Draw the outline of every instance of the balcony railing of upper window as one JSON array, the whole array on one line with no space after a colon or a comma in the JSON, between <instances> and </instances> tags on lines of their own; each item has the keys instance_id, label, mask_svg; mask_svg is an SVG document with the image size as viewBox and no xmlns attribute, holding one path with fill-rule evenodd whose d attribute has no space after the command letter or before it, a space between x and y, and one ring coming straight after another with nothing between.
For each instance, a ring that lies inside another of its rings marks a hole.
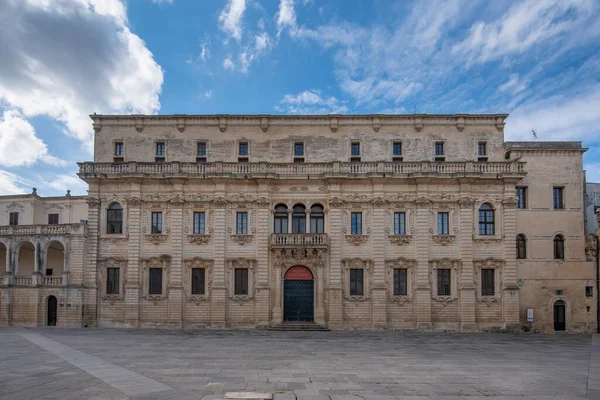
<instances>
[{"instance_id":1,"label":"balcony railing of upper window","mask_svg":"<svg viewBox=\"0 0 600 400\"><path fill-rule=\"evenodd\" d=\"M73 224L61 224L43 225L45 224L32 225L0 226L0 236L19 235L52 235L75 234L84 234L85 225L80 223L75 223Z\"/></svg>"},{"instance_id":2,"label":"balcony railing of upper window","mask_svg":"<svg viewBox=\"0 0 600 400\"><path fill-rule=\"evenodd\" d=\"M366 175L373 176L387 174L391 175L438 174L512 174L525 175L525 163L516 161L479 163L475 162L352 162L306 163L283 163L251 162L243 163L213 162L205 163L171 162L158 163L150 162L98 163L89 162L79 163L79 176L84 179L89 178L97 178L143 176L188 176L201 177L250 175L255 176L325 177Z\"/></svg>"}]
</instances>

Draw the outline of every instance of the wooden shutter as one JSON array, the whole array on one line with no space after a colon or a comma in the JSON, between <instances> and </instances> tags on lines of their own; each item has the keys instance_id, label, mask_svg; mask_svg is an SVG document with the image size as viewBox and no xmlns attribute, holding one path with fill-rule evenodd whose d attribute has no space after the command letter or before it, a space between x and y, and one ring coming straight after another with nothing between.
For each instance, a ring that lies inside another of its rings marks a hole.
<instances>
[{"instance_id":1,"label":"wooden shutter","mask_svg":"<svg viewBox=\"0 0 600 400\"><path fill-rule=\"evenodd\" d=\"M205 268L192 268L192 294L201 295L205 294Z\"/></svg>"},{"instance_id":2,"label":"wooden shutter","mask_svg":"<svg viewBox=\"0 0 600 400\"><path fill-rule=\"evenodd\" d=\"M162 268L149 268L149 294L162 294L162 277L163 273Z\"/></svg>"}]
</instances>

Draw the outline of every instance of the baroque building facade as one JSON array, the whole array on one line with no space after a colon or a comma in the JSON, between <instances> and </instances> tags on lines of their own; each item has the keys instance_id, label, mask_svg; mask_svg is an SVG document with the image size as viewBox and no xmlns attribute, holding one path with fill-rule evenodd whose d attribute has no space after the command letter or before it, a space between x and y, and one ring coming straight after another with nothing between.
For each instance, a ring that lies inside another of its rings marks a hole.
<instances>
[{"instance_id":1,"label":"baroque building facade","mask_svg":"<svg viewBox=\"0 0 600 400\"><path fill-rule=\"evenodd\" d=\"M596 327L595 255L587 251L584 229L584 179L581 142L504 142L505 115L369 115L283 116L263 115L91 115L95 134L94 161L79 163L79 176L89 184L81 273L71 267L70 285L81 293L80 324L114 327L271 327L294 322L311 322L333 329L369 329L591 331ZM16 287L5 283L1 293Z\"/></svg>"}]
</instances>

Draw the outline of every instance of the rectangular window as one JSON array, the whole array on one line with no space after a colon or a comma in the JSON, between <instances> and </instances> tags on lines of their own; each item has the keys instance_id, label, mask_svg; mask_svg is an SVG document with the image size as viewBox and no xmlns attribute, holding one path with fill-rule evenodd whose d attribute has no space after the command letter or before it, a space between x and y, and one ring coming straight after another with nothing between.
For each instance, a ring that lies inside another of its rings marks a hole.
<instances>
[{"instance_id":1,"label":"rectangular window","mask_svg":"<svg viewBox=\"0 0 600 400\"><path fill-rule=\"evenodd\" d=\"M449 233L449 213L447 212L439 212L438 215L438 235L448 235Z\"/></svg>"},{"instance_id":2,"label":"rectangular window","mask_svg":"<svg viewBox=\"0 0 600 400\"><path fill-rule=\"evenodd\" d=\"M304 155L304 144L301 142L296 142L294 146L294 156L299 157L305 156Z\"/></svg>"},{"instance_id":3,"label":"rectangular window","mask_svg":"<svg viewBox=\"0 0 600 400\"><path fill-rule=\"evenodd\" d=\"M114 156L118 157L122 157L124 154L124 146L123 142L115 142L114 145Z\"/></svg>"},{"instance_id":4,"label":"rectangular window","mask_svg":"<svg viewBox=\"0 0 600 400\"><path fill-rule=\"evenodd\" d=\"M451 269L437 269L437 292L438 296L451 296L450 278L451 280Z\"/></svg>"},{"instance_id":5,"label":"rectangular window","mask_svg":"<svg viewBox=\"0 0 600 400\"><path fill-rule=\"evenodd\" d=\"M205 268L192 268L191 273L192 271L192 286L191 290L193 295L205 295Z\"/></svg>"},{"instance_id":6,"label":"rectangular window","mask_svg":"<svg viewBox=\"0 0 600 400\"><path fill-rule=\"evenodd\" d=\"M564 187L554 187L553 190L553 208L556 209L564 209Z\"/></svg>"},{"instance_id":7,"label":"rectangular window","mask_svg":"<svg viewBox=\"0 0 600 400\"><path fill-rule=\"evenodd\" d=\"M593 286L587 286L586 285L585 290L586 297L593 297Z\"/></svg>"},{"instance_id":8,"label":"rectangular window","mask_svg":"<svg viewBox=\"0 0 600 400\"><path fill-rule=\"evenodd\" d=\"M204 234L205 232L205 213L203 212L194 212L193 215L193 234Z\"/></svg>"},{"instance_id":9,"label":"rectangular window","mask_svg":"<svg viewBox=\"0 0 600 400\"><path fill-rule=\"evenodd\" d=\"M235 272L234 293L236 295L248 295L249 290L248 289L248 268L236 268L234 274Z\"/></svg>"},{"instance_id":10,"label":"rectangular window","mask_svg":"<svg viewBox=\"0 0 600 400\"><path fill-rule=\"evenodd\" d=\"M396 156L402 156L402 142L394 142L393 145L393 155Z\"/></svg>"},{"instance_id":11,"label":"rectangular window","mask_svg":"<svg viewBox=\"0 0 600 400\"><path fill-rule=\"evenodd\" d=\"M236 224L236 233L239 234L247 234L248 232L248 213L246 212L237 212L236 217L237 217Z\"/></svg>"},{"instance_id":12,"label":"rectangular window","mask_svg":"<svg viewBox=\"0 0 600 400\"><path fill-rule=\"evenodd\" d=\"M155 156L158 157L164 157L165 155L165 142L156 142L156 151Z\"/></svg>"},{"instance_id":13,"label":"rectangular window","mask_svg":"<svg viewBox=\"0 0 600 400\"><path fill-rule=\"evenodd\" d=\"M444 156L444 142L436 142L435 145L435 156Z\"/></svg>"},{"instance_id":14,"label":"rectangular window","mask_svg":"<svg viewBox=\"0 0 600 400\"><path fill-rule=\"evenodd\" d=\"M352 212L351 215L351 234L356 235L358 235L362 234L362 213L360 212Z\"/></svg>"},{"instance_id":15,"label":"rectangular window","mask_svg":"<svg viewBox=\"0 0 600 400\"><path fill-rule=\"evenodd\" d=\"M120 268L107 268L107 281L106 294L119 294L120 287L119 283L120 275Z\"/></svg>"},{"instance_id":16,"label":"rectangular window","mask_svg":"<svg viewBox=\"0 0 600 400\"><path fill-rule=\"evenodd\" d=\"M364 291L363 290L363 281L364 269L350 269L350 296L362 296Z\"/></svg>"},{"instance_id":17,"label":"rectangular window","mask_svg":"<svg viewBox=\"0 0 600 400\"><path fill-rule=\"evenodd\" d=\"M151 233L154 234L161 234L162 232L162 212L152 212L151 216L152 218L152 222Z\"/></svg>"},{"instance_id":18,"label":"rectangular window","mask_svg":"<svg viewBox=\"0 0 600 400\"><path fill-rule=\"evenodd\" d=\"M403 296L407 295L407 269L394 269L394 296Z\"/></svg>"},{"instance_id":19,"label":"rectangular window","mask_svg":"<svg viewBox=\"0 0 600 400\"><path fill-rule=\"evenodd\" d=\"M18 225L19 223L19 213L17 212L10 212L9 217L9 225Z\"/></svg>"},{"instance_id":20,"label":"rectangular window","mask_svg":"<svg viewBox=\"0 0 600 400\"><path fill-rule=\"evenodd\" d=\"M162 294L162 284L163 272L162 268L149 268L149 294Z\"/></svg>"},{"instance_id":21,"label":"rectangular window","mask_svg":"<svg viewBox=\"0 0 600 400\"><path fill-rule=\"evenodd\" d=\"M197 156L206 156L207 154L207 146L206 142L198 142L197 147Z\"/></svg>"},{"instance_id":22,"label":"rectangular window","mask_svg":"<svg viewBox=\"0 0 600 400\"><path fill-rule=\"evenodd\" d=\"M59 224L59 214L57 213L51 213L53 214L48 214L48 224L50 225L54 225Z\"/></svg>"},{"instance_id":23,"label":"rectangular window","mask_svg":"<svg viewBox=\"0 0 600 400\"><path fill-rule=\"evenodd\" d=\"M248 142L240 142L239 145L239 156L248 156L249 154Z\"/></svg>"},{"instance_id":24,"label":"rectangular window","mask_svg":"<svg viewBox=\"0 0 600 400\"><path fill-rule=\"evenodd\" d=\"M495 296L495 269L481 269L481 296Z\"/></svg>"},{"instance_id":25,"label":"rectangular window","mask_svg":"<svg viewBox=\"0 0 600 400\"><path fill-rule=\"evenodd\" d=\"M487 155L487 143L485 142L479 142L478 145L478 156L481 157L486 157Z\"/></svg>"},{"instance_id":26,"label":"rectangular window","mask_svg":"<svg viewBox=\"0 0 600 400\"><path fill-rule=\"evenodd\" d=\"M360 142L352 142L351 145L351 156L360 156Z\"/></svg>"},{"instance_id":27,"label":"rectangular window","mask_svg":"<svg viewBox=\"0 0 600 400\"><path fill-rule=\"evenodd\" d=\"M394 234L397 235L402 235L406 234L405 219L405 212L395 212L394 215Z\"/></svg>"},{"instance_id":28,"label":"rectangular window","mask_svg":"<svg viewBox=\"0 0 600 400\"><path fill-rule=\"evenodd\" d=\"M53 276L53 269L51 268L47 268L46 271L46 276Z\"/></svg>"},{"instance_id":29,"label":"rectangular window","mask_svg":"<svg viewBox=\"0 0 600 400\"><path fill-rule=\"evenodd\" d=\"M523 209L527 208L527 187L517 187L516 189L517 203L517 209Z\"/></svg>"}]
</instances>

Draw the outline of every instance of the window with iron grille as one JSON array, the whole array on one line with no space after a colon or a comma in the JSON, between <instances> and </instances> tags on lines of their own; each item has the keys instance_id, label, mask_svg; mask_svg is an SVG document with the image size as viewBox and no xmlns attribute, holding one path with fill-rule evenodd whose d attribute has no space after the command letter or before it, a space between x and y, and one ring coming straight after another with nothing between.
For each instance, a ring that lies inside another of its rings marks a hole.
<instances>
[{"instance_id":1,"label":"window with iron grille","mask_svg":"<svg viewBox=\"0 0 600 400\"><path fill-rule=\"evenodd\" d=\"M564 237L561 235L556 235L553 240L554 248L554 259L558 259L561 260L565 258L564 247Z\"/></svg>"},{"instance_id":2,"label":"window with iron grille","mask_svg":"<svg viewBox=\"0 0 600 400\"><path fill-rule=\"evenodd\" d=\"M449 233L449 213L447 212L439 212L438 215L438 235L448 235Z\"/></svg>"},{"instance_id":3,"label":"window with iron grille","mask_svg":"<svg viewBox=\"0 0 600 400\"><path fill-rule=\"evenodd\" d=\"M162 294L162 288L163 268L149 268L149 294Z\"/></svg>"},{"instance_id":4,"label":"window with iron grille","mask_svg":"<svg viewBox=\"0 0 600 400\"><path fill-rule=\"evenodd\" d=\"M405 212L395 212L394 215L394 234L397 235L402 235L406 234L406 226L405 228L406 217Z\"/></svg>"},{"instance_id":5,"label":"window with iron grille","mask_svg":"<svg viewBox=\"0 0 600 400\"><path fill-rule=\"evenodd\" d=\"M51 213L53 214L48 214L48 224L50 225L54 225L59 224L59 214L57 213Z\"/></svg>"},{"instance_id":6,"label":"window with iron grille","mask_svg":"<svg viewBox=\"0 0 600 400\"><path fill-rule=\"evenodd\" d=\"M249 154L248 142L240 142L239 145L239 156L248 156Z\"/></svg>"},{"instance_id":7,"label":"window with iron grille","mask_svg":"<svg viewBox=\"0 0 600 400\"><path fill-rule=\"evenodd\" d=\"M359 235L362 234L362 212L352 212L351 215L351 234L355 235Z\"/></svg>"},{"instance_id":8,"label":"window with iron grille","mask_svg":"<svg viewBox=\"0 0 600 400\"><path fill-rule=\"evenodd\" d=\"M442 142L436 142L435 145L435 156L444 156L444 143Z\"/></svg>"},{"instance_id":9,"label":"window with iron grille","mask_svg":"<svg viewBox=\"0 0 600 400\"><path fill-rule=\"evenodd\" d=\"M158 157L164 157L165 155L165 142L156 142L156 151L155 155Z\"/></svg>"},{"instance_id":10,"label":"window with iron grille","mask_svg":"<svg viewBox=\"0 0 600 400\"><path fill-rule=\"evenodd\" d=\"M402 142L394 142L393 145L393 155L396 156L401 156L402 154Z\"/></svg>"},{"instance_id":11,"label":"window with iron grille","mask_svg":"<svg viewBox=\"0 0 600 400\"><path fill-rule=\"evenodd\" d=\"M107 214L107 234L122 234L123 216L123 211L122 206L118 203L113 203L108 207Z\"/></svg>"},{"instance_id":12,"label":"window with iron grille","mask_svg":"<svg viewBox=\"0 0 600 400\"><path fill-rule=\"evenodd\" d=\"M198 142L197 147L197 156L206 156L207 152L207 146L206 142Z\"/></svg>"},{"instance_id":13,"label":"window with iron grille","mask_svg":"<svg viewBox=\"0 0 600 400\"><path fill-rule=\"evenodd\" d=\"M350 269L350 296L362 296L364 291L363 292L363 287L364 269Z\"/></svg>"},{"instance_id":14,"label":"window with iron grille","mask_svg":"<svg viewBox=\"0 0 600 400\"><path fill-rule=\"evenodd\" d=\"M483 157L487 156L487 143L485 142L479 142L478 145L478 156Z\"/></svg>"},{"instance_id":15,"label":"window with iron grille","mask_svg":"<svg viewBox=\"0 0 600 400\"><path fill-rule=\"evenodd\" d=\"M204 234L205 232L205 213L203 212L194 212L193 215L193 234Z\"/></svg>"},{"instance_id":16,"label":"window with iron grille","mask_svg":"<svg viewBox=\"0 0 600 400\"><path fill-rule=\"evenodd\" d=\"M193 273L191 278L192 282L192 286L191 290L193 295L205 295L205 268L192 268L191 272Z\"/></svg>"},{"instance_id":17,"label":"window with iron grille","mask_svg":"<svg viewBox=\"0 0 600 400\"><path fill-rule=\"evenodd\" d=\"M248 295L249 290L248 287L248 268L236 268L234 274L235 274L234 291L234 295Z\"/></svg>"},{"instance_id":18,"label":"window with iron grille","mask_svg":"<svg viewBox=\"0 0 600 400\"><path fill-rule=\"evenodd\" d=\"M495 295L495 269L481 269L481 296L491 296Z\"/></svg>"},{"instance_id":19,"label":"window with iron grille","mask_svg":"<svg viewBox=\"0 0 600 400\"><path fill-rule=\"evenodd\" d=\"M248 232L248 213L246 212L237 212L236 217L236 233L239 234L247 234Z\"/></svg>"},{"instance_id":20,"label":"window with iron grille","mask_svg":"<svg viewBox=\"0 0 600 400\"><path fill-rule=\"evenodd\" d=\"M162 232L162 212L152 212L151 216L152 220L152 224L151 231L152 234L161 234Z\"/></svg>"},{"instance_id":21,"label":"window with iron grille","mask_svg":"<svg viewBox=\"0 0 600 400\"><path fill-rule=\"evenodd\" d=\"M351 145L351 156L360 156L360 142L352 142Z\"/></svg>"},{"instance_id":22,"label":"window with iron grille","mask_svg":"<svg viewBox=\"0 0 600 400\"><path fill-rule=\"evenodd\" d=\"M304 156L304 145L302 142L298 142L294 144L294 156L296 156L300 157Z\"/></svg>"},{"instance_id":23,"label":"window with iron grille","mask_svg":"<svg viewBox=\"0 0 600 400\"><path fill-rule=\"evenodd\" d=\"M120 268L107 268L107 279L106 294L119 294L120 286Z\"/></svg>"},{"instance_id":24,"label":"window with iron grille","mask_svg":"<svg viewBox=\"0 0 600 400\"><path fill-rule=\"evenodd\" d=\"M495 235L495 230L494 211L492 205L485 203L480 206L479 212L479 235Z\"/></svg>"},{"instance_id":25,"label":"window with iron grille","mask_svg":"<svg viewBox=\"0 0 600 400\"><path fill-rule=\"evenodd\" d=\"M526 240L524 236L525 235L519 234L516 238L516 254L517 252L516 258L519 259L526 259Z\"/></svg>"},{"instance_id":26,"label":"window with iron grille","mask_svg":"<svg viewBox=\"0 0 600 400\"><path fill-rule=\"evenodd\" d=\"M123 142L115 142L114 155L117 156L123 156L124 154L124 146Z\"/></svg>"},{"instance_id":27,"label":"window with iron grille","mask_svg":"<svg viewBox=\"0 0 600 400\"><path fill-rule=\"evenodd\" d=\"M407 295L407 269L394 269L394 296L403 296Z\"/></svg>"},{"instance_id":28,"label":"window with iron grille","mask_svg":"<svg viewBox=\"0 0 600 400\"><path fill-rule=\"evenodd\" d=\"M19 223L19 213L17 212L10 212L9 217L9 225L18 225Z\"/></svg>"},{"instance_id":29,"label":"window with iron grille","mask_svg":"<svg viewBox=\"0 0 600 400\"><path fill-rule=\"evenodd\" d=\"M527 187L517 187L516 189L517 203L517 209L525 209L527 206Z\"/></svg>"},{"instance_id":30,"label":"window with iron grille","mask_svg":"<svg viewBox=\"0 0 600 400\"><path fill-rule=\"evenodd\" d=\"M553 190L553 208L556 209L564 209L564 188L562 187L554 187Z\"/></svg>"},{"instance_id":31,"label":"window with iron grille","mask_svg":"<svg viewBox=\"0 0 600 400\"><path fill-rule=\"evenodd\" d=\"M437 292L438 296L451 296L451 269L437 269Z\"/></svg>"}]
</instances>

